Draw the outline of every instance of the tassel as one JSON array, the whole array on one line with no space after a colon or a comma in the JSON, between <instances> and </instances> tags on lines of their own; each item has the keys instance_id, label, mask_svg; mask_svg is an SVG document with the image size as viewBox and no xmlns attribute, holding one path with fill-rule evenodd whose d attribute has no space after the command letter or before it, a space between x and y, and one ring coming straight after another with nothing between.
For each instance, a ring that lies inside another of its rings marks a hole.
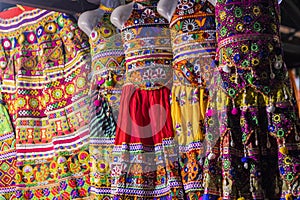
<instances>
[{"instance_id":1,"label":"tassel","mask_svg":"<svg viewBox=\"0 0 300 200\"><path fill-rule=\"evenodd\" d=\"M269 113L273 113L275 111L275 107L272 105L271 105L267 107L267 112Z\"/></svg>"},{"instance_id":2,"label":"tassel","mask_svg":"<svg viewBox=\"0 0 300 200\"><path fill-rule=\"evenodd\" d=\"M235 79L237 85L239 82L239 78L238 69L236 69L236 81Z\"/></svg>"},{"instance_id":3,"label":"tassel","mask_svg":"<svg viewBox=\"0 0 300 200\"><path fill-rule=\"evenodd\" d=\"M101 80L96 83L99 85L99 86L104 84L105 83L105 79L101 79Z\"/></svg>"},{"instance_id":4,"label":"tassel","mask_svg":"<svg viewBox=\"0 0 300 200\"><path fill-rule=\"evenodd\" d=\"M280 62L276 61L274 67L276 69L281 69L282 67L282 62Z\"/></svg>"},{"instance_id":5,"label":"tassel","mask_svg":"<svg viewBox=\"0 0 300 200\"><path fill-rule=\"evenodd\" d=\"M234 141L232 139L230 142L230 146L233 147L235 147Z\"/></svg>"},{"instance_id":6,"label":"tassel","mask_svg":"<svg viewBox=\"0 0 300 200\"><path fill-rule=\"evenodd\" d=\"M286 100L290 97L288 96L285 88L283 88L284 95Z\"/></svg>"},{"instance_id":7,"label":"tassel","mask_svg":"<svg viewBox=\"0 0 300 200\"><path fill-rule=\"evenodd\" d=\"M100 101L98 99L94 101L94 105L98 107L100 106Z\"/></svg>"},{"instance_id":8,"label":"tassel","mask_svg":"<svg viewBox=\"0 0 300 200\"><path fill-rule=\"evenodd\" d=\"M286 200L293 200L293 198L292 194L286 194L285 197Z\"/></svg>"},{"instance_id":9,"label":"tassel","mask_svg":"<svg viewBox=\"0 0 300 200\"><path fill-rule=\"evenodd\" d=\"M230 67L227 66L229 65L224 65L223 67L222 65L222 70L227 73L230 73L231 71Z\"/></svg>"},{"instance_id":10,"label":"tassel","mask_svg":"<svg viewBox=\"0 0 300 200\"><path fill-rule=\"evenodd\" d=\"M233 116L234 115L237 115L238 113L238 109L236 108L234 100L233 99L232 105L233 103L233 108L231 112Z\"/></svg>"},{"instance_id":11,"label":"tassel","mask_svg":"<svg viewBox=\"0 0 300 200\"><path fill-rule=\"evenodd\" d=\"M270 77L271 79L275 79L276 75L273 73L271 61L270 63Z\"/></svg>"},{"instance_id":12,"label":"tassel","mask_svg":"<svg viewBox=\"0 0 300 200\"><path fill-rule=\"evenodd\" d=\"M212 109L208 109L207 112L207 117L212 117L214 114L214 110Z\"/></svg>"},{"instance_id":13,"label":"tassel","mask_svg":"<svg viewBox=\"0 0 300 200\"><path fill-rule=\"evenodd\" d=\"M267 134L267 148L270 149L271 147L271 143L269 139L269 134Z\"/></svg>"},{"instance_id":14,"label":"tassel","mask_svg":"<svg viewBox=\"0 0 300 200\"><path fill-rule=\"evenodd\" d=\"M232 135L231 131L229 129L230 141L230 145L231 147L235 147L235 146Z\"/></svg>"},{"instance_id":15,"label":"tassel","mask_svg":"<svg viewBox=\"0 0 300 200\"><path fill-rule=\"evenodd\" d=\"M242 163L244 163L244 168L247 169L248 169L249 165L248 163L249 159L249 157L247 155L247 150L245 145L244 148L244 156L241 160Z\"/></svg>"},{"instance_id":16,"label":"tassel","mask_svg":"<svg viewBox=\"0 0 300 200\"><path fill-rule=\"evenodd\" d=\"M274 68L278 70L282 68L283 64L282 57L280 56L276 56L276 60L274 66Z\"/></svg>"},{"instance_id":17,"label":"tassel","mask_svg":"<svg viewBox=\"0 0 300 200\"><path fill-rule=\"evenodd\" d=\"M216 155L215 154L211 152L210 154L209 152L208 159L208 160L212 160L216 158Z\"/></svg>"},{"instance_id":18,"label":"tassel","mask_svg":"<svg viewBox=\"0 0 300 200\"><path fill-rule=\"evenodd\" d=\"M257 130L255 130L255 145L258 146L259 145L257 133Z\"/></svg>"},{"instance_id":19,"label":"tassel","mask_svg":"<svg viewBox=\"0 0 300 200\"><path fill-rule=\"evenodd\" d=\"M287 155L288 153L288 149L285 147L280 147L279 152L284 155Z\"/></svg>"},{"instance_id":20,"label":"tassel","mask_svg":"<svg viewBox=\"0 0 300 200\"><path fill-rule=\"evenodd\" d=\"M298 143L300 140L300 138L298 132L296 124L294 127L295 137L295 139Z\"/></svg>"},{"instance_id":21,"label":"tassel","mask_svg":"<svg viewBox=\"0 0 300 200\"><path fill-rule=\"evenodd\" d=\"M273 100L271 96L269 98L269 107L268 105L266 109L268 113L272 113L275 112L276 109L273 103Z\"/></svg>"},{"instance_id":22,"label":"tassel","mask_svg":"<svg viewBox=\"0 0 300 200\"><path fill-rule=\"evenodd\" d=\"M249 165L248 163L249 159L248 157L244 157L240 160L244 163L244 168L247 169L248 169Z\"/></svg>"},{"instance_id":23,"label":"tassel","mask_svg":"<svg viewBox=\"0 0 300 200\"><path fill-rule=\"evenodd\" d=\"M100 93L99 92L97 98L94 102L94 106L99 107L101 104L100 99L99 101L100 97Z\"/></svg>"},{"instance_id":24,"label":"tassel","mask_svg":"<svg viewBox=\"0 0 300 200\"><path fill-rule=\"evenodd\" d=\"M105 81L105 86L110 87L108 86L113 86L113 79L112 81L111 77L109 77L108 80Z\"/></svg>"}]
</instances>

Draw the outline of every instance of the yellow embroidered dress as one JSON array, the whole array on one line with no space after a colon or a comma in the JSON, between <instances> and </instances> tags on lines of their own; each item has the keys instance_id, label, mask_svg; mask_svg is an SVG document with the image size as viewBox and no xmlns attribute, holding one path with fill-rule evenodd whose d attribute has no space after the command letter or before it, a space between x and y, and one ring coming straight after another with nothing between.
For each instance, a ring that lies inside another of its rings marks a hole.
<instances>
[{"instance_id":1,"label":"yellow embroidered dress","mask_svg":"<svg viewBox=\"0 0 300 200\"><path fill-rule=\"evenodd\" d=\"M214 59L216 51L216 45L214 7L209 1L191 0L179 0L177 7L170 23L173 54L173 64L174 74L172 92L171 115L172 113L173 127L179 144L180 162L180 168L182 180L184 185L186 198L199 199L203 191L202 179L203 177L203 146L202 141L204 137L203 133L205 112L207 103L207 92L206 87L209 82L214 65Z\"/></svg>"}]
</instances>

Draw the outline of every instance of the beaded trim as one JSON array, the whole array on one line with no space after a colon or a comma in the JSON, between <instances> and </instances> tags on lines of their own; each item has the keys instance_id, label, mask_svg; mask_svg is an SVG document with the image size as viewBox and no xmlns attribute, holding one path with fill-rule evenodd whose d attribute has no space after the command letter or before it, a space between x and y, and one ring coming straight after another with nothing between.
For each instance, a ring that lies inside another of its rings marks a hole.
<instances>
[{"instance_id":1,"label":"beaded trim","mask_svg":"<svg viewBox=\"0 0 300 200\"><path fill-rule=\"evenodd\" d=\"M265 39L266 40L271 39L269 40L273 39L277 41L279 41L279 38L280 37L269 34L259 34L261 35L253 34L243 34L241 37L241 35L229 37L221 41L219 41L218 48L220 49L227 45L232 43L234 42L238 42L252 40L261 40Z\"/></svg>"}]
</instances>

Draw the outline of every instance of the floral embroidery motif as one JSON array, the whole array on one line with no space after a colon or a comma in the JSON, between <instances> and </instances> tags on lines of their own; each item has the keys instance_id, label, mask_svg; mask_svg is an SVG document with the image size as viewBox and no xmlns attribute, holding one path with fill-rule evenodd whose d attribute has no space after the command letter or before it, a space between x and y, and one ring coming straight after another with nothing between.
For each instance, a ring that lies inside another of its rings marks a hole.
<instances>
[{"instance_id":1,"label":"floral embroidery motif","mask_svg":"<svg viewBox=\"0 0 300 200\"><path fill-rule=\"evenodd\" d=\"M156 12L154 7L148 7L141 4L135 4L133 15L141 16L141 18L135 18L134 20L126 22L122 31L122 36L124 43L124 48L126 56L127 80L142 89L155 89L170 84L172 76L171 75L172 71L170 67L172 56L171 52L167 50L171 48L168 29L158 27L167 24L167 21ZM148 26L144 26L144 24L151 24ZM139 57L146 57L143 59L139 59Z\"/></svg>"}]
</instances>

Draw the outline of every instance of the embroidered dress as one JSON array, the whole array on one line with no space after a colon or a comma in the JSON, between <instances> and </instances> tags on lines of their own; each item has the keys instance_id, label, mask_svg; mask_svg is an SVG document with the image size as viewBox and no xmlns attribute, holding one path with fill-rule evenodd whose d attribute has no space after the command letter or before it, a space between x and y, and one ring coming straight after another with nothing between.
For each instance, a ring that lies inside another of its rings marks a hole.
<instances>
[{"instance_id":1,"label":"embroidered dress","mask_svg":"<svg viewBox=\"0 0 300 200\"><path fill-rule=\"evenodd\" d=\"M206 85L208 80L210 79L216 51L216 45L214 7L208 1L192 0L185 1L179 0L174 14L170 23L173 54L174 58L173 63L174 74L172 92L172 100L171 109L173 124L173 128L176 133L176 138L178 139L180 156L180 171L187 199L199 199L203 192L202 180L203 176L203 160L204 154L202 141L204 137L203 135L204 119L207 102L207 94Z\"/></svg>"},{"instance_id":2,"label":"embroidered dress","mask_svg":"<svg viewBox=\"0 0 300 200\"><path fill-rule=\"evenodd\" d=\"M182 188L182 184L179 176L177 147L176 147L173 134L169 100L170 91L168 88L172 79L172 70L171 66L172 56L168 25L167 21L157 13L157 4L158 0L152 0L150 1L141 1L133 3L133 9L131 15L122 28L122 34L124 46L126 65L126 82L123 87L121 99L120 111L113 154L112 175L112 184L114 199L178 199L183 199Z\"/></svg>"},{"instance_id":3,"label":"embroidered dress","mask_svg":"<svg viewBox=\"0 0 300 200\"><path fill-rule=\"evenodd\" d=\"M89 114L88 106L89 102L87 79L90 69L88 45L86 38L78 28L76 23L69 16L60 13L36 9L26 8L25 12L0 20L0 53L1 67L0 76L3 98L8 107L8 111L12 120L16 136L17 167L16 184L17 188L16 195L18 199L88 199L90 182L89 177L90 172L88 146L89 132L88 126ZM8 11L2 16L9 16L16 8Z\"/></svg>"},{"instance_id":4,"label":"embroidered dress","mask_svg":"<svg viewBox=\"0 0 300 200\"><path fill-rule=\"evenodd\" d=\"M299 198L299 146L299 137L295 126L297 118L294 99L286 69L282 57L282 51L279 34L279 7L276 0L236 1L221 0L217 2L216 8L217 26L217 38L218 42L217 57L220 66L214 77L210 95L209 108L207 112L207 126L206 139L208 147L207 158L205 162L205 175L204 179L205 193L204 199L215 199L219 196L223 199L234 199L238 198L245 199L290 199L294 196Z\"/></svg>"},{"instance_id":5,"label":"embroidered dress","mask_svg":"<svg viewBox=\"0 0 300 200\"><path fill-rule=\"evenodd\" d=\"M16 190L16 174L17 170L16 163L16 144L15 135L7 109L4 102L2 100L2 95L0 92L0 199L8 199L8 200L16 198L15 192ZM1 88L0 91L1 93Z\"/></svg>"},{"instance_id":6,"label":"embroidered dress","mask_svg":"<svg viewBox=\"0 0 300 200\"><path fill-rule=\"evenodd\" d=\"M91 113L90 130L90 144L89 148L91 156L91 191L93 199L111 199L111 186L110 167L109 165L112 161L112 151L114 143L116 127L116 123L114 117L117 119L119 109L121 90L123 83L123 75L125 70L123 70L124 54L120 32L110 23L110 13L105 13L98 24L91 33L90 39L92 62L92 76L91 93L92 99L90 109Z\"/></svg>"}]
</instances>

